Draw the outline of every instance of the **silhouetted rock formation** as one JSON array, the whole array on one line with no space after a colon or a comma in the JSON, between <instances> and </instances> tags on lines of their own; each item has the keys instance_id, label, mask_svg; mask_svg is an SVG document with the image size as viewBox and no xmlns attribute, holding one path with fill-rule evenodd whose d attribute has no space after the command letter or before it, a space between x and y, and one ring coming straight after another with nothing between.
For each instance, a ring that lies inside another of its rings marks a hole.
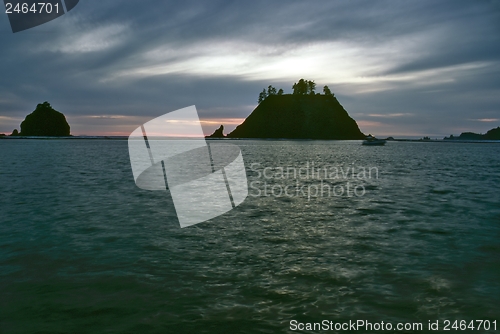
<instances>
[{"instance_id":1,"label":"silhouetted rock formation","mask_svg":"<svg viewBox=\"0 0 500 334\"><path fill-rule=\"evenodd\" d=\"M223 135L224 127L222 124L218 129L216 129L214 133L208 136L205 137L207 138L225 138L224 133Z\"/></svg>"},{"instance_id":2,"label":"silhouetted rock formation","mask_svg":"<svg viewBox=\"0 0 500 334\"><path fill-rule=\"evenodd\" d=\"M231 138L278 138L301 139L337 139L342 140L365 139L365 135L360 131L358 126L334 96L328 95L273 95L269 96L258 105L242 124L227 136Z\"/></svg>"},{"instance_id":3,"label":"silhouetted rock formation","mask_svg":"<svg viewBox=\"0 0 500 334\"><path fill-rule=\"evenodd\" d=\"M484 139L489 140L500 140L500 127L497 127L497 128L489 130L484 136Z\"/></svg>"},{"instance_id":4,"label":"silhouetted rock formation","mask_svg":"<svg viewBox=\"0 0 500 334\"><path fill-rule=\"evenodd\" d=\"M31 114L27 115L25 119L20 125L21 129L19 135L24 136L70 136L70 127L66 120L65 116L61 113L53 109L47 101L41 104L38 104L35 110Z\"/></svg>"},{"instance_id":5,"label":"silhouetted rock formation","mask_svg":"<svg viewBox=\"0 0 500 334\"><path fill-rule=\"evenodd\" d=\"M465 132L461 133L461 135L457 137L450 135L450 137L445 137L444 140L500 140L500 127L498 127L488 131L486 134L478 134L470 132Z\"/></svg>"},{"instance_id":6,"label":"silhouetted rock formation","mask_svg":"<svg viewBox=\"0 0 500 334\"><path fill-rule=\"evenodd\" d=\"M11 134L10 136L19 136L19 133L17 129L14 129Z\"/></svg>"}]
</instances>

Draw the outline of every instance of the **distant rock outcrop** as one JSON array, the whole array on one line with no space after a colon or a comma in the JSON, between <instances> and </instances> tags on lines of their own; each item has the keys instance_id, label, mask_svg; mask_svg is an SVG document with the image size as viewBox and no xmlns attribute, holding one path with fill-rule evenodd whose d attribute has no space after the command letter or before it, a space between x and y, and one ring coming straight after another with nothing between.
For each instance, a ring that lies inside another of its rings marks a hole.
<instances>
[{"instance_id":1,"label":"distant rock outcrop","mask_svg":"<svg viewBox=\"0 0 500 334\"><path fill-rule=\"evenodd\" d=\"M20 125L21 129L19 135L24 136L70 136L70 127L66 120L65 116L61 113L53 109L47 101L41 104L38 104L35 110L31 114L27 115L25 119Z\"/></svg>"},{"instance_id":2,"label":"distant rock outcrop","mask_svg":"<svg viewBox=\"0 0 500 334\"><path fill-rule=\"evenodd\" d=\"M500 140L500 127L497 127L497 128L489 130L484 136L484 139L489 140Z\"/></svg>"},{"instance_id":3,"label":"distant rock outcrop","mask_svg":"<svg viewBox=\"0 0 500 334\"><path fill-rule=\"evenodd\" d=\"M354 140L365 139L365 135L360 130L355 120L351 118L343 107L333 95L306 95L290 94L288 95L270 95L261 102L246 119L246 120L227 136L231 138L277 138L300 139L325 139Z\"/></svg>"},{"instance_id":4,"label":"distant rock outcrop","mask_svg":"<svg viewBox=\"0 0 500 334\"><path fill-rule=\"evenodd\" d=\"M456 137L452 135L449 136L451 137L445 137L444 140L500 140L500 127L498 127L488 131L486 134L479 134L471 132L463 132L460 136Z\"/></svg>"},{"instance_id":5,"label":"distant rock outcrop","mask_svg":"<svg viewBox=\"0 0 500 334\"><path fill-rule=\"evenodd\" d=\"M224 127L222 124L218 129L216 129L214 133L208 136L205 137L207 138L225 138L225 137L224 133L223 135Z\"/></svg>"}]
</instances>

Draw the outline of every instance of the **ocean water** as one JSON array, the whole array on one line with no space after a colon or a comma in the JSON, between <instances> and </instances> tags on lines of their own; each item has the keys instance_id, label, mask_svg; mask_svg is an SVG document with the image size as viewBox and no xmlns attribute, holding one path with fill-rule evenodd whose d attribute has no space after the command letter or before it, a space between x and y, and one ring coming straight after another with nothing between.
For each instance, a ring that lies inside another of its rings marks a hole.
<instances>
[{"instance_id":1,"label":"ocean water","mask_svg":"<svg viewBox=\"0 0 500 334\"><path fill-rule=\"evenodd\" d=\"M429 322L439 321L440 331L447 320L488 320L500 328L500 144L389 142L385 147L364 147L357 141L230 141L242 149L250 188L248 198L232 211L201 224L180 229L169 193L142 190L136 187L132 176L126 140L22 140L0 140L0 333L293 333L290 322L317 323L327 320L336 323L363 320L380 323L422 323L425 333ZM376 332L361 328L358 333Z\"/></svg>"}]
</instances>

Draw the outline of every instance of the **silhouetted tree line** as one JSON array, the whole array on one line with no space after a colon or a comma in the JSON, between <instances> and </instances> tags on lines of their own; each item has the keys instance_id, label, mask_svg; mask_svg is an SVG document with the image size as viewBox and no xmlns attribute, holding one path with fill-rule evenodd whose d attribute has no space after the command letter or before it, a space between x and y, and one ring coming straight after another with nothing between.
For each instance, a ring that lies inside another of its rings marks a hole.
<instances>
[{"instance_id":1,"label":"silhouetted tree line","mask_svg":"<svg viewBox=\"0 0 500 334\"><path fill-rule=\"evenodd\" d=\"M313 81L301 79L296 83L294 83L292 87L293 91L292 95L320 95L315 93L316 85L317 84ZM267 89L268 90L264 89L259 95L258 102L259 104L263 101L269 96L274 95L283 95L284 93L283 89L275 90L277 89L270 84ZM323 88L324 95L334 97L334 95L326 84Z\"/></svg>"},{"instance_id":2,"label":"silhouetted tree line","mask_svg":"<svg viewBox=\"0 0 500 334\"><path fill-rule=\"evenodd\" d=\"M316 84L312 81L301 79L299 80L299 81L292 86L293 90L293 95L315 95L314 90L315 92Z\"/></svg>"},{"instance_id":3,"label":"silhouetted tree line","mask_svg":"<svg viewBox=\"0 0 500 334\"><path fill-rule=\"evenodd\" d=\"M265 88L259 95L259 99L258 100L259 104L269 96L274 95L283 95L284 92L283 89L279 89L277 92L276 88L271 85L269 85L267 90L267 92Z\"/></svg>"}]
</instances>

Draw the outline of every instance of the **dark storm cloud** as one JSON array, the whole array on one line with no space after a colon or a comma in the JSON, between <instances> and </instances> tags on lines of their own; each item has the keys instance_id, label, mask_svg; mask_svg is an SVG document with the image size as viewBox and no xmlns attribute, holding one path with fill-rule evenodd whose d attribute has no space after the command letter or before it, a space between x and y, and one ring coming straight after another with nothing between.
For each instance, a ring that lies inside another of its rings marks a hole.
<instances>
[{"instance_id":1,"label":"dark storm cloud","mask_svg":"<svg viewBox=\"0 0 500 334\"><path fill-rule=\"evenodd\" d=\"M416 61L399 64L385 74L390 74L417 71L482 61L498 62L500 58L500 2L496 1L488 2L456 2L452 8L441 5L435 9L440 15L429 13L428 21L434 28L429 30L429 34L436 33L442 35L424 48Z\"/></svg>"},{"instance_id":2,"label":"dark storm cloud","mask_svg":"<svg viewBox=\"0 0 500 334\"><path fill-rule=\"evenodd\" d=\"M282 57L284 61L295 49L299 54L304 47L337 42L352 47L360 58L361 65L373 61L375 65L365 71L364 76L375 79L364 84L353 81L335 82L336 73L330 69L345 70L349 65L339 62L328 69L333 82L319 82L312 71L307 78L333 87L342 103L358 119L371 120L369 114L391 114L408 113L418 115L424 124L407 123L407 117L384 118L383 122L394 124L394 128L415 126L414 132L422 132L443 125L451 119L492 118L500 113L498 100L500 57L500 1L421 1L412 3L395 1L247 1L149 1L82 1L72 12L43 26L16 34L11 34L6 15L0 17L0 37L2 45L0 56L0 116L22 118L39 103L46 100L69 116L102 115L156 116L168 111L196 104L203 118L238 118L247 116L255 104L258 92L271 83L290 92L294 79L287 80L272 71L261 77L225 72L224 67L199 71L196 63L188 60L215 52L209 48L227 47L229 56L239 53L260 56L264 59ZM12 131L11 124L0 118L0 132ZM385 85L385 89L371 93L361 93L360 89L378 89ZM138 69L148 74L136 75ZM412 75L408 80L398 76Z\"/></svg>"}]
</instances>

